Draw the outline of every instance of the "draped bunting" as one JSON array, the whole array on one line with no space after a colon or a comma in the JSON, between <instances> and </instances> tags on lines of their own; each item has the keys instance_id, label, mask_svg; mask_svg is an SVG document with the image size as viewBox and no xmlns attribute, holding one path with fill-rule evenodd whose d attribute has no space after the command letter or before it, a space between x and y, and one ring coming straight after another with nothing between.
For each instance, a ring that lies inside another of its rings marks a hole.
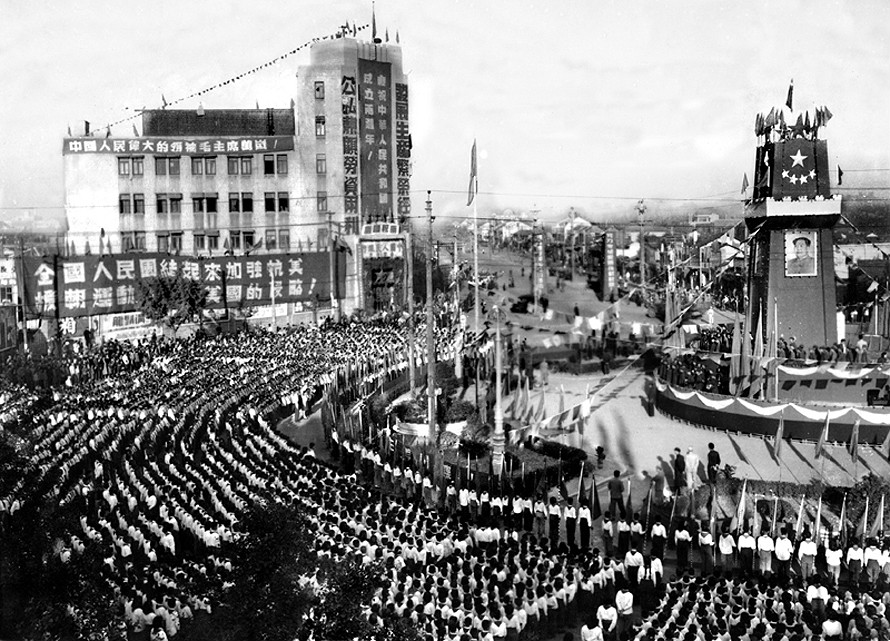
<instances>
[{"instance_id":1,"label":"draped bunting","mask_svg":"<svg viewBox=\"0 0 890 641\"><path fill-rule=\"evenodd\" d=\"M831 410L810 408L793 403L769 404L761 404L740 398L706 395L696 391L688 391L676 389L660 380L655 380L658 392L670 398L713 410L750 413L763 417L773 417L784 411L787 420L823 421L827 414L832 422L845 417L851 422L859 418L863 424L885 426L890 426L890 411L886 412L850 407Z\"/></svg>"}]
</instances>

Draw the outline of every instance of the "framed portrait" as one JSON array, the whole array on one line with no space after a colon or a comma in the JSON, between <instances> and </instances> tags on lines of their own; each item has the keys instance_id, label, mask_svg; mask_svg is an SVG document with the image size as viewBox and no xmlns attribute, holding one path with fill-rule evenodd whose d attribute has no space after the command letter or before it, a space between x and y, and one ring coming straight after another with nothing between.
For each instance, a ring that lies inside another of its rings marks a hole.
<instances>
[{"instance_id":1,"label":"framed portrait","mask_svg":"<svg viewBox=\"0 0 890 641\"><path fill-rule=\"evenodd\" d=\"M785 277L804 277L817 275L817 242L818 238L816 230L791 230L784 233L785 255Z\"/></svg>"}]
</instances>

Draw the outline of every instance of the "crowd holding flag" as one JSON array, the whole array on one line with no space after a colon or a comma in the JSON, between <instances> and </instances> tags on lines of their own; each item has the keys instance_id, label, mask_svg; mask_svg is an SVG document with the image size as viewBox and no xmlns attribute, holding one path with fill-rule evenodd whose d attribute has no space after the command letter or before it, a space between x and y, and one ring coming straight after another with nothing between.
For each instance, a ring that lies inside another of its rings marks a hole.
<instances>
[{"instance_id":1,"label":"crowd holding flag","mask_svg":"<svg viewBox=\"0 0 890 641\"><path fill-rule=\"evenodd\" d=\"M828 433L830 422L830 412L826 410L825 421L815 448L814 458L819 459L823 454L825 450L825 444L828 437Z\"/></svg>"}]
</instances>

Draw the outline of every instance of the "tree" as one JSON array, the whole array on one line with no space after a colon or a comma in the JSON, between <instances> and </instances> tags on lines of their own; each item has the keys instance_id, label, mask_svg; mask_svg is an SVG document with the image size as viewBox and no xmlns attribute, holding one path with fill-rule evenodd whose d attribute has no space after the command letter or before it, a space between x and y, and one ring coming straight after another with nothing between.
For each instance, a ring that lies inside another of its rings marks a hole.
<instances>
[{"instance_id":1,"label":"tree","mask_svg":"<svg viewBox=\"0 0 890 641\"><path fill-rule=\"evenodd\" d=\"M182 324L197 318L203 326L203 312L206 306L207 292L200 282L186 278L180 274L172 276L149 277L136 282L136 300L139 308L151 321L167 324L175 333Z\"/></svg>"}]
</instances>

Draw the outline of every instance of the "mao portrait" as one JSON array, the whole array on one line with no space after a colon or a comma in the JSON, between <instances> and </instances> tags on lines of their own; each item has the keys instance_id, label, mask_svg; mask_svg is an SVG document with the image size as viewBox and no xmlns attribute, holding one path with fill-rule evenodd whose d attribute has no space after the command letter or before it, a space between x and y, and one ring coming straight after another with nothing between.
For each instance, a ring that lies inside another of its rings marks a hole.
<instances>
[{"instance_id":1,"label":"mao portrait","mask_svg":"<svg viewBox=\"0 0 890 641\"><path fill-rule=\"evenodd\" d=\"M790 277L799 276L815 276L817 272L816 262L817 236L815 231L787 231L785 235L785 275Z\"/></svg>"}]
</instances>

